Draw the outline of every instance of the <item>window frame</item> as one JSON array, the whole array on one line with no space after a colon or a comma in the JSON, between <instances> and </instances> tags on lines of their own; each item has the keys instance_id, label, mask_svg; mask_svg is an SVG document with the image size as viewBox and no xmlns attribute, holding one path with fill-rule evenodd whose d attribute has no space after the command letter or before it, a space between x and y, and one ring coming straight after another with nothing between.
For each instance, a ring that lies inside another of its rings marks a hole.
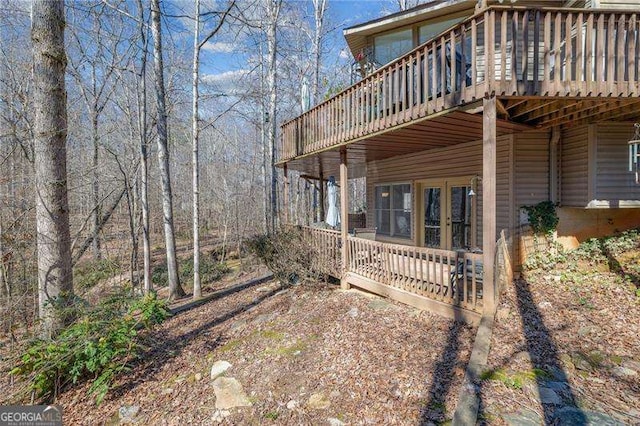
<instances>
[{"instance_id":1,"label":"window frame","mask_svg":"<svg viewBox=\"0 0 640 426\"><path fill-rule=\"evenodd\" d=\"M409 240L413 240L414 223L415 197L413 181L396 181L394 182L383 183L383 182L374 184L374 190L373 205L375 225L377 229L376 234L386 237ZM396 230L395 215L394 211L405 210L403 207L399 209L394 207L393 200L393 193L394 187L403 186L405 185L409 186L409 193L411 198L409 211L409 232L405 235L400 233ZM377 193L380 187L389 187L389 207L384 209L378 206L378 200ZM389 223L389 232L382 232L378 226L380 215L383 211L387 216Z\"/></svg>"}]
</instances>

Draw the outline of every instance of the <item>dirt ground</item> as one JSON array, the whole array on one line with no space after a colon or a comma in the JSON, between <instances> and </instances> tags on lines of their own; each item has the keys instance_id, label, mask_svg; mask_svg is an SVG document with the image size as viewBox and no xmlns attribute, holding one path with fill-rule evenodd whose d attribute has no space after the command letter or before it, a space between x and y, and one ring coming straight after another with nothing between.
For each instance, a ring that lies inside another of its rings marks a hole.
<instances>
[{"instance_id":1,"label":"dirt ground","mask_svg":"<svg viewBox=\"0 0 640 426\"><path fill-rule=\"evenodd\" d=\"M144 360L118 382L117 386L98 407L86 396L87 384L68 391L59 398L67 424L90 424L117 423L119 407L140 406L136 423L157 425L212 424L217 413L210 369L215 361L225 360L232 364L225 376L238 379L252 404L249 408L233 408L222 424L341 424L417 424L430 421L440 422L452 416L474 335L471 327L353 290L341 291L334 286L298 287L282 290L277 282L271 282L242 290L178 315L165 323L149 336L150 348Z\"/></svg>"}]
</instances>

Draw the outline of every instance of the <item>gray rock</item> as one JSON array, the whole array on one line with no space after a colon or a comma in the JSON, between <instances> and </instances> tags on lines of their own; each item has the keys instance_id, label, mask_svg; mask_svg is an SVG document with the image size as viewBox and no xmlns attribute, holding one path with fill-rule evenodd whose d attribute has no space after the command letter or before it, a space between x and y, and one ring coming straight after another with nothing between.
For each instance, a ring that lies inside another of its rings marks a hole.
<instances>
[{"instance_id":1,"label":"gray rock","mask_svg":"<svg viewBox=\"0 0 640 426\"><path fill-rule=\"evenodd\" d=\"M343 426L346 424L340 420L336 418L328 418L327 420L330 426Z\"/></svg>"},{"instance_id":2,"label":"gray rock","mask_svg":"<svg viewBox=\"0 0 640 426\"><path fill-rule=\"evenodd\" d=\"M624 424L605 414L598 412L582 410L573 406L565 406L555 411L553 416L554 424L557 424L571 426L616 426Z\"/></svg>"},{"instance_id":3,"label":"gray rock","mask_svg":"<svg viewBox=\"0 0 640 426\"><path fill-rule=\"evenodd\" d=\"M243 329L246 325L247 321L245 320L238 320L233 322L230 328L231 331L235 331Z\"/></svg>"},{"instance_id":4,"label":"gray rock","mask_svg":"<svg viewBox=\"0 0 640 426\"><path fill-rule=\"evenodd\" d=\"M269 321L273 318L273 314L260 314L262 315L258 315L253 321L255 323L265 323Z\"/></svg>"},{"instance_id":5,"label":"gray rock","mask_svg":"<svg viewBox=\"0 0 640 426\"><path fill-rule=\"evenodd\" d=\"M140 406L136 405L130 406L123 406L119 408L118 412L118 416L121 424L131 423L135 421L136 416L138 415L140 410Z\"/></svg>"},{"instance_id":6,"label":"gray rock","mask_svg":"<svg viewBox=\"0 0 640 426\"><path fill-rule=\"evenodd\" d=\"M219 377L212 383L216 398L216 408L222 410L237 407L247 407L252 405L245 393L240 383L235 378Z\"/></svg>"},{"instance_id":7,"label":"gray rock","mask_svg":"<svg viewBox=\"0 0 640 426\"><path fill-rule=\"evenodd\" d=\"M538 426L544 423L542 419L539 414L534 411L522 408L518 412L503 414L502 416L503 420L510 426Z\"/></svg>"},{"instance_id":8,"label":"gray rock","mask_svg":"<svg viewBox=\"0 0 640 426\"><path fill-rule=\"evenodd\" d=\"M618 378L624 378L636 376L639 374L636 371L626 367L622 366L618 366L611 369L611 371L612 375Z\"/></svg>"},{"instance_id":9,"label":"gray rock","mask_svg":"<svg viewBox=\"0 0 640 426\"><path fill-rule=\"evenodd\" d=\"M547 404L560 405L562 401L555 391L549 388L545 387L540 387L539 390L540 400L543 404Z\"/></svg>"},{"instance_id":10,"label":"gray rock","mask_svg":"<svg viewBox=\"0 0 640 426\"><path fill-rule=\"evenodd\" d=\"M200 381L202 378L202 374L200 373L196 373L194 376L194 380L196 381Z\"/></svg>"},{"instance_id":11,"label":"gray rock","mask_svg":"<svg viewBox=\"0 0 640 426\"><path fill-rule=\"evenodd\" d=\"M212 421L218 423L220 423L224 421L226 417L228 417L231 413L230 411L226 410L216 410L213 415L212 417Z\"/></svg>"},{"instance_id":12,"label":"gray rock","mask_svg":"<svg viewBox=\"0 0 640 426\"><path fill-rule=\"evenodd\" d=\"M307 406L313 409L327 409L330 405L330 401L326 398L324 394L320 393L313 393L310 397L307 403Z\"/></svg>"},{"instance_id":13,"label":"gray rock","mask_svg":"<svg viewBox=\"0 0 640 426\"><path fill-rule=\"evenodd\" d=\"M354 307L350 309L347 314L352 318L356 318L358 316L359 312L357 307Z\"/></svg>"},{"instance_id":14,"label":"gray rock","mask_svg":"<svg viewBox=\"0 0 640 426\"><path fill-rule=\"evenodd\" d=\"M299 404L298 401L294 400L290 400L286 405L287 409L292 410L296 409L297 408Z\"/></svg>"},{"instance_id":15,"label":"gray rock","mask_svg":"<svg viewBox=\"0 0 640 426\"><path fill-rule=\"evenodd\" d=\"M211 380L214 380L223 374L233 365L226 361L216 361L212 366L210 376Z\"/></svg>"}]
</instances>

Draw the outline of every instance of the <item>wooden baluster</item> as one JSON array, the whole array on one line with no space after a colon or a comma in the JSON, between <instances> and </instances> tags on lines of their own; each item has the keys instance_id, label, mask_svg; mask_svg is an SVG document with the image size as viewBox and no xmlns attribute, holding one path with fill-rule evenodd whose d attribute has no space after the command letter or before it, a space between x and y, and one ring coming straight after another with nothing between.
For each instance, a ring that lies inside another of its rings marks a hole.
<instances>
[{"instance_id":1,"label":"wooden baluster","mask_svg":"<svg viewBox=\"0 0 640 426\"><path fill-rule=\"evenodd\" d=\"M582 83L584 80L584 57L583 34L583 28L584 18L583 13L577 13L576 22L576 42L575 61L576 59L574 86L572 91L577 94L585 94L585 89L580 90L586 86Z\"/></svg>"},{"instance_id":2,"label":"wooden baluster","mask_svg":"<svg viewBox=\"0 0 640 426\"><path fill-rule=\"evenodd\" d=\"M476 260L475 256L471 256L471 264L472 294L471 301L474 308L478 307L477 306L477 285L476 274L477 276L476 269ZM466 272L466 259L465 261L465 274Z\"/></svg>"},{"instance_id":3,"label":"wooden baluster","mask_svg":"<svg viewBox=\"0 0 640 426\"><path fill-rule=\"evenodd\" d=\"M455 33L452 29L449 34L450 42L450 70L451 78L450 76L451 86L451 94L455 93L458 89L457 80L457 63L456 46Z\"/></svg>"},{"instance_id":4,"label":"wooden baluster","mask_svg":"<svg viewBox=\"0 0 640 426\"><path fill-rule=\"evenodd\" d=\"M473 97L475 99L479 99L481 95L480 95L478 91L477 62L477 51L478 47L477 32L477 21L474 17L471 21L471 81Z\"/></svg>"},{"instance_id":5,"label":"wooden baluster","mask_svg":"<svg viewBox=\"0 0 640 426\"><path fill-rule=\"evenodd\" d=\"M573 79L573 68L574 60L572 42L572 13L567 13L565 20L565 73L564 80L562 96L563 94L565 96L571 94L571 82Z\"/></svg>"},{"instance_id":6,"label":"wooden baluster","mask_svg":"<svg viewBox=\"0 0 640 426\"><path fill-rule=\"evenodd\" d=\"M434 113L437 109L436 101L437 97L438 88L437 65L438 61L437 50L437 42L435 41L431 43L432 54L432 58L431 62L432 66L431 81L431 99L429 103L428 109L429 113Z\"/></svg>"},{"instance_id":7,"label":"wooden baluster","mask_svg":"<svg viewBox=\"0 0 640 426\"><path fill-rule=\"evenodd\" d=\"M605 96L612 96L614 93L615 73L614 75L615 67L615 39L614 35L615 25L615 14L611 13L609 16L607 27L607 38L606 71L606 89Z\"/></svg>"},{"instance_id":8,"label":"wooden baluster","mask_svg":"<svg viewBox=\"0 0 640 426\"><path fill-rule=\"evenodd\" d=\"M466 24L462 24L460 31L461 60L461 71L460 69L461 79L460 83L462 94L461 98L465 101L471 100L469 98L467 87L467 48L466 44L467 40L466 29Z\"/></svg>"},{"instance_id":9,"label":"wooden baluster","mask_svg":"<svg viewBox=\"0 0 640 426\"><path fill-rule=\"evenodd\" d=\"M551 56L552 52L551 37L551 12L545 12L544 19L544 60L543 58L544 64L543 78L541 84L541 95L546 96L549 92L549 83L551 80Z\"/></svg>"},{"instance_id":10,"label":"wooden baluster","mask_svg":"<svg viewBox=\"0 0 640 426\"><path fill-rule=\"evenodd\" d=\"M508 93L507 69L507 35L508 19L508 15L507 11L500 11L500 58L501 62L500 71L500 79L499 90L501 94L512 94L515 92ZM513 86L510 87L513 89Z\"/></svg>"},{"instance_id":11,"label":"wooden baluster","mask_svg":"<svg viewBox=\"0 0 640 426\"><path fill-rule=\"evenodd\" d=\"M524 10L522 18L522 47L521 51L522 61L522 73L520 78L523 83L524 91L523 93L529 94L528 86L529 58L529 10Z\"/></svg>"},{"instance_id":12,"label":"wooden baluster","mask_svg":"<svg viewBox=\"0 0 640 426\"><path fill-rule=\"evenodd\" d=\"M407 117L407 121L409 121L416 118L414 111L414 98L415 82L415 78L414 74L416 67L414 66L414 62L419 56L419 52L415 52L415 56L413 55L409 58L408 67L408 100L407 113L405 116Z\"/></svg>"},{"instance_id":13,"label":"wooden baluster","mask_svg":"<svg viewBox=\"0 0 640 426\"><path fill-rule=\"evenodd\" d=\"M625 67L627 59L625 55L625 37L627 33L626 28L626 15L621 14L617 23L617 52L616 81L615 85L617 86L615 93L616 96L622 96L630 91L628 85L625 82Z\"/></svg>"},{"instance_id":14,"label":"wooden baluster","mask_svg":"<svg viewBox=\"0 0 640 426\"><path fill-rule=\"evenodd\" d=\"M447 92L447 82L446 75L447 77L446 56L446 40L443 35L440 39L440 86L440 93L438 97L437 104L437 110L439 111L444 109L444 99Z\"/></svg>"},{"instance_id":15,"label":"wooden baluster","mask_svg":"<svg viewBox=\"0 0 640 426\"><path fill-rule=\"evenodd\" d=\"M428 66L428 58L429 54L427 44L422 49L422 59L420 75L421 75L422 89L421 87L422 92L419 96L419 100L420 104L419 113L421 117L427 115L428 91L428 83L429 79Z\"/></svg>"},{"instance_id":16,"label":"wooden baluster","mask_svg":"<svg viewBox=\"0 0 640 426\"><path fill-rule=\"evenodd\" d=\"M597 20L596 37L596 57L595 76L595 80L597 87L597 92L595 95L599 96L603 94L605 90L605 74L604 51L605 44L607 40L604 27L604 14L600 13Z\"/></svg>"},{"instance_id":17,"label":"wooden baluster","mask_svg":"<svg viewBox=\"0 0 640 426\"><path fill-rule=\"evenodd\" d=\"M559 96L561 89L561 77L563 64L562 63L561 42L562 20L562 15L559 11L556 15L554 30L554 86L551 95L554 96Z\"/></svg>"},{"instance_id":18,"label":"wooden baluster","mask_svg":"<svg viewBox=\"0 0 640 426\"><path fill-rule=\"evenodd\" d=\"M519 58L518 53L519 50L518 45L518 37L520 33L519 26L519 13L516 9L512 14L511 25L512 29L511 50L511 88L510 92L514 94L518 93L518 87L519 76L517 71Z\"/></svg>"},{"instance_id":19,"label":"wooden baluster","mask_svg":"<svg viewBox=\"0 0 640 426\"><path fill-rule=\"evenodd\" d=\"M638 96L638 87L635 83L637 78L636 69L636 44L637 46L636 38L638 31L636 14L632 14L629 21L628 40L628 54L627 52L628 68L629 96ZM636 88L634 92L634 87Z\"/></svg>"},{"instance_id":20,"label":"wooden baluster","mask_svg":"<svg viewBox=\"0 0 640 426\"><path fill-rule=\"evenodd\" d=\"M492 85L495 78L495 13L494 9L484 13L485 19L485 74L485 91L484 95L486 96L491 94L493 89Z\"/></svg>"},{"instance_id":21,"label":"wooden baluster","mask_svg":"<svg viewBox=\"0 0 640 426\"><path fill-rule=\"evenodd\" d=\"M586 65L584 75L585 73L586 91L585 96L591 96L593 90L594 73L593 48L593 44L595 40L593 30L594 21L594 17L593 13L589 13L587 19L586 31L585 48L585 61Z\"/></svg>"},{"instance_id":22,"label":"wooden baluster","mask_svg":"<svg viewBox=\"0 0 640 426\"><path fill-rule=\"evenodd\" d=\"M533 55L533 93L538 95L540 90L539 86L540 60L539 56L540 42L540 11L536 10L534 13L534 32Z\"/></svg>"}]
</instances>

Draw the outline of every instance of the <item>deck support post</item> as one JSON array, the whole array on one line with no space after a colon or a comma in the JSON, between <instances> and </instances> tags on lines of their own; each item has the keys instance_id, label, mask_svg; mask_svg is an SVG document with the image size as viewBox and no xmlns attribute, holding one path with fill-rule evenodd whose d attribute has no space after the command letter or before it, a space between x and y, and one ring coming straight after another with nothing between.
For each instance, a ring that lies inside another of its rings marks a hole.
<instances>
[{"instance_id":1,"label":"deck support post","mask_svg":"<svg viewBox=\"0 0 640 426\"><path fill-rule=\"evenodd\" d=\"M350 287L346 279L346 277L348 270L348 244L347 240L348 234L348 223L349 201L348 197L349 193L348 188L348 183L347 152L344 148L340 153L340 208L341 242L342 240L341 249L342 270L341 283L341 288L346 290Z\"/></svg>"},{"instance_id":2,"label":"deck support post","mask_svg":"<svg viewBox=\"0 0 640 426\"><path fill-rule=\"evenodd\" d=\"M319 163L319 216L318 221L322 223L325 219L325 188L323 168L322 164L322 160L320 158Z\"/></svg>"},{"instance_id":3,"label":"deck support post","mask_svg":"<svg viewBox=\"0 0 640 426\"><path fill-rule=\"evenodd\" d=\"M494 266L496 247L496 133L496 96L491 96L483 100L483 158L482 193L482 238L483 260L483 303L485 313L491 314L495 311L496 303L496 298Z\"/></svg>"},{"instance_id":4,"label":"deck support post","mask_svg":"<svg viewBox=\"0 0 640 426\"><path fill-rule=\"evenodd\" d=\"M283 216L284 224L289 224L289 207L290 209L289 202L289 185L288 168L287 163L284 163L283 168L283 178L284 182L283 199Z\"/></svg>"}]
</instances>

